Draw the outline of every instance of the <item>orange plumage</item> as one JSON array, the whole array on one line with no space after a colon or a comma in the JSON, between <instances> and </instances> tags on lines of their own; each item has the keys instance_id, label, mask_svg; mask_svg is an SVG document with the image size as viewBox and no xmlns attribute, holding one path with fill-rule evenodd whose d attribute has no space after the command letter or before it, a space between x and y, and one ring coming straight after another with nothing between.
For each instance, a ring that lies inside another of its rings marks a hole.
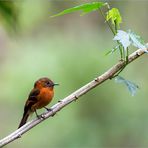
<instances>
[{"instance_id":1,"label":"orange plumage","mask_svg":"<svg viewBox=\"0 0 148 148\"><path fill-rule=\"evenodd\" d=\"M18 128L19 128L25 124L28 118L31 113L35 112L38 117L36 110L39 109L43 108L43 107L47 109L45 106L47 106L51 101L54 95L54 86L59 84L57 84L55 83L49 79L45 77L46 78L41 78L35 82L34 87L30 93L25 105L24 109L24 113L21 121Z\"/></svg>"}]
</instances>

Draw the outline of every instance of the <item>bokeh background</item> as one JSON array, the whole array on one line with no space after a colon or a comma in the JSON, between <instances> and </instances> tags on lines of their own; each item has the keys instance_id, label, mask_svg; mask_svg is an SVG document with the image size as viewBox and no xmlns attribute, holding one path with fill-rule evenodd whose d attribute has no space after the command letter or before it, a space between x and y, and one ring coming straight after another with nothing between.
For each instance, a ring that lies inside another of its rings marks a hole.
<instances>
[{"instance_id":1,"label":"bokeh background","mask_svg":"<svg viewBox=\"0 0 148 148\"><path fill-rule=\"evenodd\" d=\"M50 106L71 93L104 72L119 60L118 53L106 56L106 52L112 48L115 44L112 40L113 37L111 32L101 16L97 11L80 17L78 13L69 14L61 17L50 18L50 16L56 14L64 9L78 5L89 1L45 0L44 1L38 0L34 1L27 0L23 1L0 1L0 93L0 139L17 129L19 123L23 113L23 107L29 93L33 86L33 84L39 77L47 76L61 85L55 88L55 97ZM134 147L139 148L144 147L148 147L148 90L147 79L148 71L147 66L148 63L146 54L131 64L120 74L127 79L132 81L139 85L140 88L137 93L136 96L132 97L125 86L121 84L116 84L113 80L109 80L85 95L79 100L62 109L58 114L35 127L24 135L19 139L4 147L11 148L65 148L107 148ZM143 37L148 42L148 21L147 17L148 9L148 1L131 1L127 0L125 1L108 1L111 7L117 7L120 11L123 18L123 22L121 26L124 31L131 29ZM46 110L42 109L39 112L40 114ZM34 114L29 120L34 119Z\"/></svg>"}]
</instances>

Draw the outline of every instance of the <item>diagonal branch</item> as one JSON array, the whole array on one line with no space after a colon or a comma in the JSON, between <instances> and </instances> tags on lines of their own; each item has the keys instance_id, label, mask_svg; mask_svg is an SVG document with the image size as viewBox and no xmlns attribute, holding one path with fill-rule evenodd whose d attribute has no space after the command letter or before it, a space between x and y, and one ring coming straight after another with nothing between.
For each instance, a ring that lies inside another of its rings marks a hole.
<instances>
[{"instance_id":1,"label":"diagonal branch","mask_svg":"<svg viewBox=\"0 0 148 148\"><path fill-rule=\"evenodd\" d=\"M78 98L86 93L95 87L99 85L108 79L111 79L116 73L120 71L125 64L126 64L125 61L120 61L112 67L103 74L99 76L79 89L74 92L65 98L61 100L53 106L51 107L52 111L49 111L42 114L42 118L37 118L27 123L19 129L18 129L9 135L4 138L0 140L0 147L1 147L15 140L16 139L21 137L21 135L22 135L44 120L54 115L55 114L70 103L78 99ZM130 55L129 54L128 62L130 63L136 59L141 56L145 53L145 51L141 49L138 49L138 50L134 52Z\"/></svg>"}]
</instances>

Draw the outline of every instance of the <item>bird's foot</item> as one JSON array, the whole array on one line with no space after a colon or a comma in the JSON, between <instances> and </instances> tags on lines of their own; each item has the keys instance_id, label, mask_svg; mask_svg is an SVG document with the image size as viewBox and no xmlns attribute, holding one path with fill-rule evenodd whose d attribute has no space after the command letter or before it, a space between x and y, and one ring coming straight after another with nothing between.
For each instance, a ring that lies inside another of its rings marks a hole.
<instances>
[{"instance_id":1,"label":"bird's foot","mask_svg":"<svg viewBox=\"0 0 148 148\"><path fill-rule=\"evenodd\" d=\"M53 113L52 116L53 117L56 113L55 114L51 108L44 107L46 110Z\"/></svg>"},{"instance_id":2,"label":"bird's foot","mask_svg":"<svg viewBox=\"0 0 148 148\"><path fill-rule=\"evenodd\" d=\"M41 118L45 119L47 117L43 114L42 113Z\"/></svg>"},{"instance_id":3,"label":"bird's foot","mask_svg":"<svg viewBox=\"0 0 148 148\"><path fill-rule=\"evenodd\" d=\"M51 108L43 107L48 111L52 111L52 109Z\"/></svg>"},{"instance_id":4,"label":"bird's foot","mask_svg":"<svg viewBox=\"0 0 148 148\"><path fill-rule=\"evenodd\" d=\"M40 119L45 119L46 118L44 114L40 114L42 115L37 115L37 118Z\"/></svg>"}]
</instances>

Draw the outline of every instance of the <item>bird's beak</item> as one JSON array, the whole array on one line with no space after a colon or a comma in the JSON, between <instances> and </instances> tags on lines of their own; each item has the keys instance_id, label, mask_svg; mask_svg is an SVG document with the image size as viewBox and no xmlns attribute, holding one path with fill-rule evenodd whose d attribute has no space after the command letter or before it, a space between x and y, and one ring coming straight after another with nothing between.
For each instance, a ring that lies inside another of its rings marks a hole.
<instances>
[{"instance_id":1,"label":"bird's beak","mask_svg":"<svg viewBox=\"0 0 148 148\"><path fill-rule=\"evenodd\" d=\"M60 85L58 83L54 83L54 87L56 85Z\"/></svg>"}]
</instances>

